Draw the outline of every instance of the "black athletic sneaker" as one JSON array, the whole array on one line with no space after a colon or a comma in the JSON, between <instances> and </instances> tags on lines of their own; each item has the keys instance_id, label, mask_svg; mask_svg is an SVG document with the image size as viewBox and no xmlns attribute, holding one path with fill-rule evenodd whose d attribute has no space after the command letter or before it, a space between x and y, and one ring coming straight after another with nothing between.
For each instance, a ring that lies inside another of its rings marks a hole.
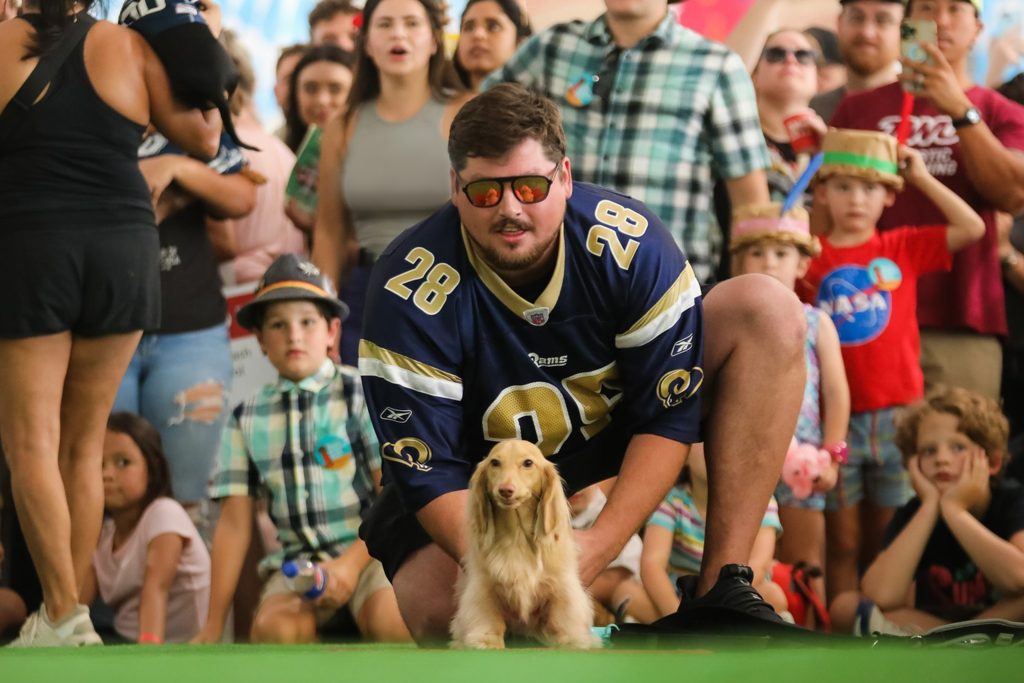
<instances>
[{"instance_id":1,"label":"black athletic sneaker","mask_svg":"<svg viewBox=\"0 0 1024 683\"><path fill-rule=\"evenodd\" d=\"M731 617L742 616L775 624L789 626L761 596L752 585L753 571L748 565L728 564L721 568L718 580L708 592L699 598L695 597L698 580L698 576L684 576L677 581L682 594L682 601L677 613L681 618L690 615L699 620L711 620L717 622L728 622ZM750 619L739 618L738 622L746 622Z\"/></svg>"},{"instance_id":2,"label":"black athletic sneaker","mask_svg":"<svg viewBox=\"0 0 1024 683\"><path fill-rule=\"evenodd\" d=\"M674 642L678 639L701 639L710 636L767 636L788 642L808 640L816 642L826 634L795 626L786 622L764 601L751 584L753 573L749 566L732 564L722 568L717 582L709 592L695 599L697 577L685 577L678 582L684 598L678 610L648 625L634 624L622 624L612 638L613 644L617 641L632 646L637 643L659 646Z\"/></svg>"}]
</instances>

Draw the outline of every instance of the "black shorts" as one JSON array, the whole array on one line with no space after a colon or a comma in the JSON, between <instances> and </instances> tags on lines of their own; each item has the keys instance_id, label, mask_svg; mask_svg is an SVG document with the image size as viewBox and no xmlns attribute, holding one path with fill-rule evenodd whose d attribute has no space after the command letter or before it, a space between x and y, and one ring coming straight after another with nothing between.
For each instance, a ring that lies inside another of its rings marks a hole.
<instances>
[{"instance_id":1,"label":"black shorts","mask_svg":"<svg viewBox=\"0 0 1024 683\"><path fill-rule=\"evenodd\" d=\"M369 510L359 530L359 535L366 543L370 555L381 562L388 580L392 581L399 568L412 553L432 543L432 539L419 523L414 513L407 512L400 500L396 485L392 483L384 486Z\"/></svg>"},{"instance_id":2,"label":"black shorts","mask_svg":"<svg viewBox=\"0 0 1024 683\"><path fill-rule=\"evenodd\" d=\"M159 237L156 228L149 223L114 228L32 229L0 230L0 296L3 302L0 318L0 338L22 338L70 331L83 336L93 337L159 328L160 318Z\"/></svg>"}]
</instances>

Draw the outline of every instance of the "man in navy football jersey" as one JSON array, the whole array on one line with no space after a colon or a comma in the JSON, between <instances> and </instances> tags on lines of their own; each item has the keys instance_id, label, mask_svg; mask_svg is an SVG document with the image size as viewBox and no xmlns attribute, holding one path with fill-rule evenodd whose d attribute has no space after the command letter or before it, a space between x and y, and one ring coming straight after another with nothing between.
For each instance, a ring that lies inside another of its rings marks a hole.
<instances>
[{"instance_id":1,"label":"man in navy football jersey","mask_svg":"<svg viewBox=\"0 0 1024 683\"><path fill-rule=\"evenodd\" d=\"M466 490L472 470L496 442L513 437L533 441L557 465L570 493L617 475L606 506L591 529L576 532L582 579L588 586L644 522L675 481L693 442L707 441L710 490L704 567L699 582L685 586L683 606L718 605L777 618L750 586L746 562L795 424L803 392L803 315L794 297L769 277L749 276L722 283L704 302L692 269L656 216L638 201L596 186L573 182L557 107L516 85L500 85L467 103L452 123L450 138L452 202L396 239L382 255L370 282L360 368L385 464L386 484L360 531L373 555L383 561L410 631L420 641L444 638L454 609L453 584L467 544Z\"/></svg>"}]
</instances>

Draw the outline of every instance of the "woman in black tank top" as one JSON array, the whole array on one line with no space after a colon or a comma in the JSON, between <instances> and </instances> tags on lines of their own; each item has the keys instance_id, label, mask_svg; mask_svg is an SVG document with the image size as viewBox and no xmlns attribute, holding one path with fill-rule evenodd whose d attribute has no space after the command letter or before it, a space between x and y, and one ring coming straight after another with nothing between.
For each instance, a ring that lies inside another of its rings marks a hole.
<instances>
[{"instance_id":1,"label":"woman in black tank top","mask_svg":"<svg viewBox=\"0 0 1024 683\"><path fill-rule=\"evenodd\" d=\"M23 18L0 23L0 281L4 302L0 323L0 434L10 470L15 507L42 586L44 605L27 619L15 646L100 644L77 588L87 582L101 521L104 492L100 474L106 421L119 383L144 328L156 324L159 313L158 243L149 188L139 171L136 151L149 122L187 151L208 158L216 152L220 134L220 120L175 102L163 68L139 34L86 15L94 0L26 0Z\"/></svg>"}]
</instances>

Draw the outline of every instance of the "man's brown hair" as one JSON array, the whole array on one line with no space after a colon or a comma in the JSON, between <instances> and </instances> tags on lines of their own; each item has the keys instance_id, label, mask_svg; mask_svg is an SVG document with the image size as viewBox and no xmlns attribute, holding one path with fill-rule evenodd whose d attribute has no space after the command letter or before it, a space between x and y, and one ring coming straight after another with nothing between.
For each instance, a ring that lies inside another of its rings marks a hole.
<instances>
[{"instance_id":1,"label":"man's brown hair","mask_svg":"<svg viewBox=\"0 0 1024 683\"><path fill-rule=\"evenodd\" d=\"M527 139L535 139L541 144L548 159L555 164L566 156L566 141L558 108L551 100L514 83L500 84L477 96L464 105L452 123L448 143L448 154L453 167L457 172L464 169L468 158L500 159L508 155L514 148Z\"/></svg>"},{"instance_id":2,"label":"man's brown hair","mask_svg":"<svg viewBox=\"0 0 1024 683\"><path fill-rule=\"evenodd\" d=\"M923 417L934 414L950 414L958 419L958 430L984 449L990 462L998 455L1006 455L1009 430L1008 421L994 400L963 388L939 386L928 393L924 399L908 407L897 421L895 443L905 458L909 458L917 454L918 434Z\"/></svg>"},{"instance_id":3,"label":"man's brown hair","mask_svg":"<svg viewBox=\"0 0 1024 683\"><path fill-rule=\"evenodd\" d=\"M349 0L321 0L313 8L308 16L308 22L310 33L316 24L333 19L337 14L355 15L361 11Z\"/></svg>"}]
</instances>

